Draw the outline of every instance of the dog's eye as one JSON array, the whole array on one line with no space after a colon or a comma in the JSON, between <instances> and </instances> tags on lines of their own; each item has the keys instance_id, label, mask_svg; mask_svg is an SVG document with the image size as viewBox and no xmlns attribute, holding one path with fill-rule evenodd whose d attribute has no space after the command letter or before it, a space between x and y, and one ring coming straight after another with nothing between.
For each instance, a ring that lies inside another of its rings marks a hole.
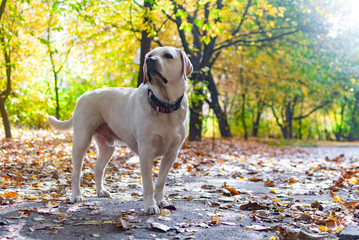
<instances>
[{"instance_id":1,"label":"dog's eye","mask_svg":"<svg viewBox=\"0 0 359 240\"><path fill-rule=\"evenodd\" d=\"M167 53L163 56L168 59L173 59L173 56L171 54Z\"/></svg>"}]
</instances>

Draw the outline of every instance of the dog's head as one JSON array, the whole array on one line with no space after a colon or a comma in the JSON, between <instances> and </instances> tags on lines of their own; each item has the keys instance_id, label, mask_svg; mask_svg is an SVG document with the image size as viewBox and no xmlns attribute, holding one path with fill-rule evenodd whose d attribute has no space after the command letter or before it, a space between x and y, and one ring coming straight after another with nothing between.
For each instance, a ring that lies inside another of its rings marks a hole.
<instances>
[{"instance_id":1,"label":"dog's head","mask_svg":"<svg viewBox=\"0 0 359 240\"><path fill-rule=\"evenodd\" d=\"M173 88L179 87L180 85L187 86L184 82L187 80L187 76L192 73L193 67L189 59L186 55L185 52L180 49L172 47L158 47L148 53L145 58L144 69L143 67L144 75L144 84L148 83L157 87L163 90L169 90Z\"/></svg>"}]
</instances>

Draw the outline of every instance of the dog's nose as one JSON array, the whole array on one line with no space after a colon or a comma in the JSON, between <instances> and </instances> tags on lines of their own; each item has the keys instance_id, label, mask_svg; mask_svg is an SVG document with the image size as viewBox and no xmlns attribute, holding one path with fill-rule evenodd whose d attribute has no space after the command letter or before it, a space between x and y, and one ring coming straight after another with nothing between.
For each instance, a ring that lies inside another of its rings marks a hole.
<instances>
[{"instance_id":1,"label":"dog's nose","mask_svg":"<svg viewBox=\"0 0 359 240\"><path fill-rule=\"evenodd\" d=\"M146 61L146 63L153 63L157 61L157 58L153 57L148 57Z\"/></svg>"}]
</instances>

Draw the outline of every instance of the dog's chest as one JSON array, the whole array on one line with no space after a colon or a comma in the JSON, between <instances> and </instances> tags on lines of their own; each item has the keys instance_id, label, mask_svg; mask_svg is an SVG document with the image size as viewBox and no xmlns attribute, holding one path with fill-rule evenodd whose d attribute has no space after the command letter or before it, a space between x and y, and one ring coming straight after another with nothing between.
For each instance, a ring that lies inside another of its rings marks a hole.
<instances>
[{"instance_id":1,"label":"dog's chest","mask_svg":"<svg viewBox=\"0 0 359 240\"><path fill-rule=\"evenodd\" d=\"M151 135L153 147L156 149L156 155L159 156L164 154L169 151L173 148L178 148L182 143L187 133L186 132L187 128L186 127L186 118L181 118L179 117L175 118L172 116L168 116L164 115L166 116L161 116L156 123L151 126Z\"/></svg>"}]
</instances>

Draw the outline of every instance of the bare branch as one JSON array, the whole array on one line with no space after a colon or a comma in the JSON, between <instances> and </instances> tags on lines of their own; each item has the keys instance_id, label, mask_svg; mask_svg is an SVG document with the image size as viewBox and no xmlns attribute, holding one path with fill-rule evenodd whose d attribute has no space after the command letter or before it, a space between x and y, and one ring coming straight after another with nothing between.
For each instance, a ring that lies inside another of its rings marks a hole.
<instances>
[{"instance_id":1,"label":"bare branch","mask_svg":"<svg viewBox=\"0 0 359 240\"><path fill-rule=\"evenodd\" d=\"M326 106L332 102L328 100L329 101L326 101L320 105L318 106L317 106L310 111L306 114L296 117L293 117L293 120L298 120L303 119L307 117L316 111L320 109L325 107Z\"/></svg>"},{"instance_id":2,"label":"bare branch","mask_svg":"<svg viewBox=\"0 0 359 240\"><path fill-rule=\"evenodd\" d=\"M280 39L288 35L291 35L300 31L300 28L290 31L279 34L278 35L266 38L252 40L242 39L229 40L218 46L214 49L214 52L230 46L246 45L250 45L251 43L268 42Z\"/></svg>"},{"instance_id":3,"label":"bare branch","mask_svg":"<svg viewBox=\"0 0 359 240\"><path fill-rule=\"evenodd\" d=\"M246 8L243 14L240 22L237 28L238 29L236 29L232 32L232 36L235 36L240 30L243 23L248 12L249 7L251 6L251 2L253 1L249 0L248 0Z\"/></svg>"}]
</instances>

